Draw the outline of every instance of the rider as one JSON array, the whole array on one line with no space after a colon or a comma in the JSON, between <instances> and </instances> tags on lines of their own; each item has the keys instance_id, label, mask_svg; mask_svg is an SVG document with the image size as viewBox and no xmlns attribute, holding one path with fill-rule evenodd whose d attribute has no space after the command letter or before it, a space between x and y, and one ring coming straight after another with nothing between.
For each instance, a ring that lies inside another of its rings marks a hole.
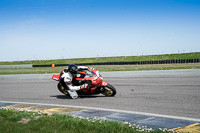
<instances>
[{"instance_id":1,"label":"rider","mask_svg":"<svg viewBox=\"0 0 200 133\"><path fill-rule=\"evenodd\" d=\"M67 69L65 69L61 72L60 77L60 82L62 85L67 91L72 98L75 99L79 96L78 95L76 91L78 91L78 90L87 88L88 84L84 83L86 84L75 86L73 83L73 82L75 79L77 75L78 70L79 71L78 67L74 64L70 64Z\"/></svg>"}]
</instances>

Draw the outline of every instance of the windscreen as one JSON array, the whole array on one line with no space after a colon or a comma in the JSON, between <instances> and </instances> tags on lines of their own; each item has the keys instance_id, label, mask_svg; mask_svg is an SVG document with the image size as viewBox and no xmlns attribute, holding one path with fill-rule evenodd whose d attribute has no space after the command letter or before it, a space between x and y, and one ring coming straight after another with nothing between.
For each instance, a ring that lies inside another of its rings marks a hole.
<instances>
[{"instance_id":1,"label":"windscreen","mask_svg":"<svg viewBox=\"0 0 200 133\"><path fill-rule=\"evenodd\" d=\"M89 77L93 77L96 76L94 72L90 70L88 70L87 73Z\"/></svg>"}]
</instances>

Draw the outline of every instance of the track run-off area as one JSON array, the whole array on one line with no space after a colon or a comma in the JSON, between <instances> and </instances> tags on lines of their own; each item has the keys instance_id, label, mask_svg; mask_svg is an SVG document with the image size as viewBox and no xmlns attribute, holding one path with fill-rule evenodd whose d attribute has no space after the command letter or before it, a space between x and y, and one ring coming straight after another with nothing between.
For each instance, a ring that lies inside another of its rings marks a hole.
<instances>
[{"instance_id":1,"label":"track run-off area","mask_svg":"<svg viewBox=\"0 0 200 133\"><path fill-rule=\"evenodd\" d=\"M117 92L116 97L106 97L100 94L98 95L83 95L78 98L74 100L69 97L62 94L57 88L57 82L51 79L52 74L41 74L19 75L0 75L0 103L7 103L19 103L42 104L59 106L73 107L97 110L111 111L121 113L125 113L150 116L162 118L179 120L188 121L199 123L200 121L200 69L185 69L181 70L164 70L142 71L106 72L101 73L105 80L111 84L116 88Z\"/></svg>"}]
</instances>

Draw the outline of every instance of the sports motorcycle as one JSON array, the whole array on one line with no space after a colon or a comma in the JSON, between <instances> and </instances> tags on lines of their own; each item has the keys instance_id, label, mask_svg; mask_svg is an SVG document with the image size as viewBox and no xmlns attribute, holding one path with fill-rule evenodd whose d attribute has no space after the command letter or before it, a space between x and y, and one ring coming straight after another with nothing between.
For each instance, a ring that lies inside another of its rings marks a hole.
<instances>
[{"instance_id":1,"label":"sports motorcycle","mask_svg":"<svg viewBox=\"0 0 200 133\"><path fill-rule=\"evenodd\" d=\"M87 67L87 69L79 70L75 78L75 82L72 83L75 85L82 85L86 83L89 85L84 89L79 90L77 91L78 95L85 95L98 94L102 94L106 96L114 96L116 95L116 91L115 87L105 81L103 81L103 78L98 70L93 69L95 68ZM59 81L60 81L60 74L56 74L52 76L52 79L57 81L59 82L58 85L57 86L59 91L64 94L67 95L69 95L68 91L66 89Z\"/></svg>"}]
</instances>

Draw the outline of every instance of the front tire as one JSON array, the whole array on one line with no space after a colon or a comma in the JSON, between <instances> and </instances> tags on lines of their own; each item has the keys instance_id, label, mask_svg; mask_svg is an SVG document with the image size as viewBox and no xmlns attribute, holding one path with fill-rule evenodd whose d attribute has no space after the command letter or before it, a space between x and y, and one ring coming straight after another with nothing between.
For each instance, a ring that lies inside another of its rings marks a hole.
<instances>
[{"instance_id":1,"label":"front tire","mask_svg":"<svg viewBox=\"0 0 200 133\"><path fill-rule=\"evenodd\" d=\"M106 96L115 96L116 95L116 91L115 87L114 87L110 84L106 84L108 85L102 88L104 89L102 93L102 94Z\"/></svg>"}]
</instances>

